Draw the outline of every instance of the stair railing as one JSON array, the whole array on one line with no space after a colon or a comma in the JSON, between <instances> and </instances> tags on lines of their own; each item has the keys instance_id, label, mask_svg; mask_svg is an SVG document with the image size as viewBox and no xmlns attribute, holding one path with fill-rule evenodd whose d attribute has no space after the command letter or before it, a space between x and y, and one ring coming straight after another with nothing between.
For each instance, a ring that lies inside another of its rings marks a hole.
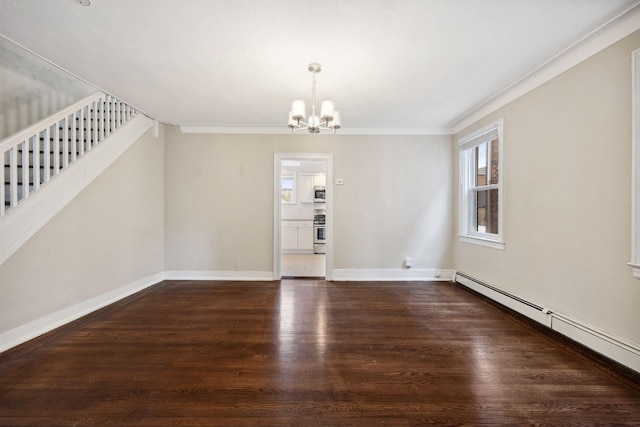
<instances>
[{"instance_id":1,"label":"stair railing","mask_svg":"<svg viewBox=\"0 0 640 427\"><path fill-rule=\"evenodd\" d=\"M40 189L63 170L78 160L138 113L134 108L111 96L100 92L90 96L31 126L0 141L0 152L3 162L3 172L0 176L0 218L4 217L8 212L14 209L31 194Z\"/></svg>"}]
</instances>

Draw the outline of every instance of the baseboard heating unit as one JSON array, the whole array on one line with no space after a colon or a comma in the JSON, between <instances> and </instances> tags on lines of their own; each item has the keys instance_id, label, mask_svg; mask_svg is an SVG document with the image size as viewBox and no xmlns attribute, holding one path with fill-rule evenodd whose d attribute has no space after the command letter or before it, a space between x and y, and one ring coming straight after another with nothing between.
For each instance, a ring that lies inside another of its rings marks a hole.
<instances>
[{"instance_id":1,"label":"baseboard heating unit","mask_svg":"<svg viewBox=\"0 0 640 427\"><path fill-rule=\"evenodd\" d=\"M482 281L462 272L456 272L455 282L483 295L498 303L515 311L613 360L635 371L640 373L640 345L619 338L577 320L553 311L505 291L495 286Z\"/></svg>"}]
</instances>

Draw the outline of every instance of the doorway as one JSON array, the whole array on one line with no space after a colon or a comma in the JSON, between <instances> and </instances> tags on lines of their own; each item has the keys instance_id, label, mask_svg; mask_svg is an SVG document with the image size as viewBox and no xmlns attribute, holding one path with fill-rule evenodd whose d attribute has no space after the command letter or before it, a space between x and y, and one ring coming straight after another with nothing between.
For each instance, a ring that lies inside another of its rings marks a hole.
<instances>
[{"instance_id":1,"label":"doorway","mask_svg":"<svg viewBox=\"0 0 640 427\"><path fill-rule=\"evenodd\" d=\"M274 281L286 277L307 277L332 279L332 255L333 251L332 232L333 217L331 184L332 180L332 154L290 153L275 153L274 161Z\"/></svg>"}]
</instances>

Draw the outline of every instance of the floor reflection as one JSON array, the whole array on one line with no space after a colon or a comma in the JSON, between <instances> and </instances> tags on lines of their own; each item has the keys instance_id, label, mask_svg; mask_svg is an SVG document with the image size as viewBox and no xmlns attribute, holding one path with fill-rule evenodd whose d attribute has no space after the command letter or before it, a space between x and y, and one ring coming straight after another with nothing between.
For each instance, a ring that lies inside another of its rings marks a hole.
<instances>
[{"instance_id":1,"label":"floor reflection","mask_svg":"<svg viewBox=\"0 0 640 427\"><path fill-rule=\"evenodd\" d=\"M279 325L278 332L279 354L282 355L290 355L295 353L295 347L294 343L295 335L296 306L295 295L292 288L287 286L281 286L280 290L279 307Z\"/></svg>"},{"instance_id":2,"label":"floor reflection","mask_svg":"<svg viewBox=\"0 0 640 427\"><path fill-rule=\"evenodd\" d=\"M292 281L282 281L279 292L279 311L277 335L279 348L279 355L285 358L301 354L307 355L314 351L319 358L324 357L327 350L328 330L328 297L326 287L318 285L319 282L311 281Z\"/></svg>"}]
</instances>

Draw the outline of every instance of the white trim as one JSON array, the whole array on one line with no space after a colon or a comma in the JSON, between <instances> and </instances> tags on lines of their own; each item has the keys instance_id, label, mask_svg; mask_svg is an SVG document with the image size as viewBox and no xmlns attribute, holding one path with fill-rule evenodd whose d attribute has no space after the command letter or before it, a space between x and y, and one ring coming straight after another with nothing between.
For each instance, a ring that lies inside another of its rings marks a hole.
<instances>
[{"instance_id":1,"label":"white trim","mask_svg":"<svg viewBox=\"0 0 640 427\"><path fill-rule=\"evenodd\" d=\"M461 241L500 249L504 249L504 182L505 178L504 159L504 119L501 118L463 137L458 140L459 152L459 188L458 193L459 207L458 218L459 216L458 230ZM473 230L472 223L470 202L468 192L473 189L494 189L498 188L498 234L482 233ZM498 160L499 180L497 185L488 185L480 187L471 186L472 175L470 169L470 151L482 143L498 137Z\"/></svg>"},{"instance_id":2,"label":"white trim","mask_svg":"<svg viewBox=\"0 0 640 427\"><path fill-rule=\"evenodd\" d=\"M505 250L505 243L492 240L489 240L479 236L467 235L459 235L459 240L465 243L474 244L491 248L501 250Z\"/></svg>"},{"instance_id":3,"label":"white trim","mask_svg":"<svg viewBox=\"0 0 640 427\"><path fill-rule=\"evenodd\" d=\"M39 190L23 200L17 208L10 211L0 220L0 265L2 264L74 198L78 194L103 172L144 134L153 126L153 120L139 113L125 125L110 135L108 140L96 146L83 156L82 160L73 163L60 174L52 177L50 182Z\"/></svg>"},{"instance_id":4,"label":"white trim","mask_svg":"<svg viewBox=\"0 0 640 427\"><path fill-rule=\"evenodd\" d=\"M281 276L282 251L281 250L281 227L282 219L281 214L280 175L282 168L282 161L287 160L310 161L324 161L326 166L325 170L327 183L325 196L326 206L325 229L326 227L325 262L325 280L333 280L333 179L333 153L274 153L274 170L273 175L274 183L273 200L274 204L273 227L273 271L272 280L280 280Z\"/></svg>"},{"instance_id":5,"label":"white trim","mask_svg":"<svg viewBox=\"0 0 640 427\"><path fill-rule=\"evenodd\" d=\"M631 214L632 222L631 226L632 230L631 239L632 243L631 252L631 260L629 264L632 268L634 277L640 278L640 48L632 53L632 140L632 210Z\"/></svg>"},{"instance_id":6,"label":"white trim","mask_svg":"<svg viewBox=\"0 0 640 427\"><path fill-rule=\"evenodd\" d=\"M606 23L573 44L503 90L455 120L451 126L453 133L457 133L534 89L542 85L634 32L640 28L640 1L636 3Z\"/></svg>"},{"instance_id":7,"label":"white trim","mask_svg":"<svg viewBox=\"0 0 640 427\"><path fill-rule=\"evenodd\" d=\"M632 263L628 263L629 266L632 267L632 273L634 277L640 279L640 265L639 265Z\"/></svg>"},{"instance_id":8,"label":"white trim","mask_svg":"<svg viewBox=\"0 0 640 427\"><path fill-rule=\"evenodd\" d=\"M485 142L496 138L500 139L503 135L500 131L503 125L504 121L502 118L495 121L459 139L458 143L461 149L464 150L472 149Z\"/></svg>"},{"instance_id":9,"label":"white trim","mask_svg":"<svg viewBox=\"0 0 640 427\"><path fill-rule=\"evenodd\" d=\"M290 130L286 126L286 122L282 127L277 126L234 125L216 125L200 124L196 125L186 124L178 124L182 133L191 134L189 133L202 134L289 134Z\"/></svg>"},{"instance_id":10,"label":"white trim","mask_svg":"<svg viewBox=\"0 0 640 427\"><path fill-rule=\"evenodd\" d=\"M640 346L615 336L602 331L594 327L580 322L558 313L551 313L551 329L556 331L615 361L640 373Z\"/></svg>"},{"instance_id":11,"label":"white trim","mask_svg":"<svg viewBox=\"0 0 640 427\"><path fill-rule=\"evenodd\" d=\"M454 130L450 127L375 127L343 126L338 132L338 134L353 135L385 135L408 136L432 136L451 135Z\"/></svg>"},{"instance_id":12,"label":"white trim","mask_svg":"<svg viewBox=\"0 0 640 427\"><path fill-rule=\"evenodd\" d=\"M455 270L431 268L432 269L338 269L334 270L333 281L453 281L455 274Z\"/></svg>"},{"instance_id":13,"label":"white trim","mask_svg":"<svg viewBox=\"0 0 640 427\"><path fill-rule=\"evenodd\" d=\"M189 271L177 270L175 271L165 271L165 280L196 280L219 281L273 281L273 272L269 271Z\"/></svg>"},{"instance_id":14,"label":"white trim","mask_svg":"<svg viewBox=\"0 0 640 427\"><path fill-rule=\"evenodd\" d=\"M203 124L199 125L183 124L178 124L182 133L215 134L292 134L284 122L282 126L266 126L238 125L211 125ZM336 132L336 135L416 135L420 136L443 135L452 135L452 127L427 127L423 128L409 127L371 127L345 126Z\"/></svg>"},{"instance_id":15,"label":"white trim","mask_svg":"<svg viewBox=\"0 0 640 427\"><path fill-rule=\"evenodd\" d=\"M159 283L164 280L164 272L153 275L95 297L45 316L0 334L0 352L5 351L80 318L95 311L154 285Z\"/></svg>"},{"instance_id":16,"label":"white trim","mask_svg":"<svg viewBox=\"0 0 640 427\"><path fill-rule=\"evenodd\" d=\"M508 308L542 324L559 333L623 365L640 373L640 345L623 339L580 321L530 302L506 292L492 285L462 276L458 274L455 278L456 282L477 292Z\"/></svg>"}]
</instances>

